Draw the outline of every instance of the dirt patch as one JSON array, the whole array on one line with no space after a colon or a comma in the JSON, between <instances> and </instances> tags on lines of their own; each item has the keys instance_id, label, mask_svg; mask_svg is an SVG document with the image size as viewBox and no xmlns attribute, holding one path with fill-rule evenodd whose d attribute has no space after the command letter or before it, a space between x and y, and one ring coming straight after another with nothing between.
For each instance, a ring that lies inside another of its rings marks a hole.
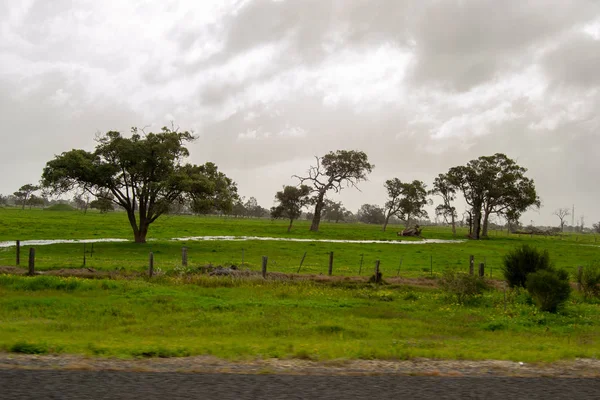
<instances>
[{"instance_id":1,"label":"dirt patch","mask_svg":"<svg viewBox=\"0 0 600 400\"><path fill-rule=\"evenodd\" d=\"M578 378L587 377L600 377L600 360L580 359L550 363L523 363L510 361L490 360L483 361L418 359L399 361L367 360L343 360L315 361L292 359L259 359L233 362L208 356L160 359L140 359L126 360L110 358L99 358L71 355L47 355L41 356L0 353L0 369L75 370L92 370L146 372L220 373L243 374L262 374L266 373L300 375L348 375L445 376L488 376L535 377L544 376Z\"/></svg>"}]
</instances>

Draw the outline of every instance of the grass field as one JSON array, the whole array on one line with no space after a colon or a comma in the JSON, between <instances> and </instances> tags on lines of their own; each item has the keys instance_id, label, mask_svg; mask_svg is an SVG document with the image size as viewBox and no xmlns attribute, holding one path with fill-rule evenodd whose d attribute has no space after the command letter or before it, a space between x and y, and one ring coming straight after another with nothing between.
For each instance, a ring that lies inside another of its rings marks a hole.
<instances>
[{"instance_id":1,"label":"grass field","mask_svg":"<svg viewBox=\"0 0 600 400\"><path fill-rule=\"evenodd\" d=\"M587 265L600 258L595 235L572 237L527 237L493 232L489 240L436 244L376 244L268 241L172 241L176 237L213 235L397 241L396 226L384 234L379 227L360 224L323 224L320 233L308 232L308 222L300 221L288 236L285 222L167 215L150 228L149 243L95 243L93 255L87 243L86 266L99 270L146 271L149 251L155 254L155 267L164 272L151 280L145 278L87 279L46 276L31 277L0 275L0 350L25 353L75 353L102 356L137 357L164 357L209 354L230 359L265 357L317 359L355 358L402 359L421 357L449 359L508 359L518 361L550 361L578 357L597 358L600 353L600 310L598 301L585 302L576 292L558 314L539 313L526 293L508 291L506 302L502 291L490 290L468 304L458 304L436 288L385 285L380 287L344 278L331 282L220 278L193 273L196 267L208 264L240 265L244 256L244 268L259 269L262 255L269 256L269 271L296 272L303 253L307 254L301 273L326 274L330 252L334 251L334 275L358 275L362 257L362 276L372 275L374 260L380 260L384 278L396 275L402 259L401 276L434 278L447 268L467 269L469 255L475 255L477 263L486 260L486 273L498 279L502 256L513 247L525 243L548 250L555 265L574 273L576 265ZM0 209L0 240L132 238L123 213L107 214L32 210ZM36 246L36 270L82 267L83 243ZM450 229L425 227L425 238L453 239ZM0 265L15 265L15 247L0 248ZM180 269L181 246L188 247L190 269ZM26 247L22 252L22 265L26 265Z\"/></svg>"},{"instance_id":2,"label":"grass field","mask_svg":"<svg viewBox=\"0 0 600 400\"><path fill-rule=\"evenodd\" d=\"M518 244L526 243L548 250L555 266L566 269L573 275L579 265L587 265L600 259L600 247L594 235L539 237L508 235L504 232L492 232L489 240L436 244L374 244L270 241L251 240L245 241L172 241L171 238L195 236L247 236L313 239L321 240L334 239L397 241L396 231L402 227L392 225L387 232L381 232L380 227L366 224L346 224L324 223L319 233L309 232L307 221L298 221L290 234L286 234L286 223L282 221L186 216L166 216L160 218L151 226L148 243L141 245L130 242L120 243L95 243L93 255L89 253L91 245L86 245L86 266L102 270L123 269L141 271L147 268L149 251L154 253L156 266L165 271L180 265L181 246L188 247L190 266L213 265L241 265L253 269L259 269L262 256L269 256L269 271L296 272L303 254L307 254L301 272L314 273L328 273L329 252L334 252L334 274L348 275L371 274L375 260L381 260L381 268L385 276L395 275L414 276L437 274L448 268L468 269L469 256L474 254L476 263L486 262L486 276L498 277L503 255ZM120 213L100 214L92 211L85 215L79 212L57 212L37 210L0 209L0 241L40 239L77 239L116 238L131 239L132 235L124 214ZM83 265L84 246L80 244L57 244L36 247L36 269L78 268ZM434 239L453 239L450 229L442 227L425 227L424 237ZM15 252L14 247L0 249L0 264L15 265ZM464 238L467 232L461 229L456 238ZM403 242L411 242L415 239L401 238ZM22 257L27 257L24 249Z\"/></svg>"},{"instance_id":3,"label":"grass field","mask_svg":"<svg viewBox=\"0 0 600 400\"><path fill-rule=\"evenodd\" d=\"M470 305L456 305L439 292L407 287L375 287L340 283L336 286L311 282L277 282L258 280L242 281L229 278L196 277L184 284L178 278L164 278L151 282L140 280L87 280L46 276L33 278L0 275L0 347L8 351L31 353L74 353L105 356L162 357L209 354L228 359L260 357L297 358L322 360L342 358L379 359L405 359L419 357L450 359L506 359L518 361L549 361L578 357L591 358L600 356L598 305L580 303L575 297L563 313L556 315L541 313L528 303L524 295L510 295L504 312L502 292L489 292Z\"/></svg>"}]
</instances>

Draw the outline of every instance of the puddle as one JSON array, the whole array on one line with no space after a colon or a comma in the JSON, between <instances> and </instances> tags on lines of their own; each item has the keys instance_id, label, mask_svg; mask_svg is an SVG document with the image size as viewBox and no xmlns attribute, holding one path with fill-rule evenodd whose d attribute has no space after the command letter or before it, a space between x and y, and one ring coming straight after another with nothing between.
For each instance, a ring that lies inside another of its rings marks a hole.
<instances>
[{"instance_id":1,"label":"puddle","mask_svg":"<svg viewBox=\"0 0 600 400\"><path fill-rule=\"evenodd\" d=\"M39 246L56 244L83 243L115 242L125 242L130 241L126 239L108 238L105 239L93 239L71 240L66 239L48 240L25 240L20 242L21 246ZM12 247L16 246L16 241L7 241L3 242L0 242L0 248Z\"/></svg>"},{"instance_id":2,"label":"puddle","mask_svg":"<svg viewBox=\"0 0 600 400\"><path fill-rule=\"evenodd\" d=\"M388 241L380 240L350 240L328 239L281 238L269 237L243 236L197 236L193 237L175 238L170 240L185 241L248 241L252 240L261 241L277 241L302 242L342 243L369 244L387 244L406 245L411 244L415 245L420 244L435 244L458 243L463 243L464 240L425 239L419 240L407 240L403 241L397 240Z\"/></svg>"},{"instance_id":3,"label":"puddle","mask_svg":"<svg viewBox=\"0 0 600 400\"><path fill-rule=\"evenodd\" d=\"M394 240L390 241L376 240L350 240L328 239L290 238L263 237L249 236L195 236L191 237L172 238L171 241L274 241L297 242L345 243L364 244L380 244L403 245L436 244L463 243L464 240L423 239L421 240ZM105 242L131 242L127 239L107 238L103 239L80 239L82 240L70 239L42 240L27 240L21 241L21 246L40 246L56 244L98 243ZM16 246L15 241L5 241L0 243L0 248L7 248ZM149 239L149 241L154 241L157 239Z\"/></svg>"}]
</instances>

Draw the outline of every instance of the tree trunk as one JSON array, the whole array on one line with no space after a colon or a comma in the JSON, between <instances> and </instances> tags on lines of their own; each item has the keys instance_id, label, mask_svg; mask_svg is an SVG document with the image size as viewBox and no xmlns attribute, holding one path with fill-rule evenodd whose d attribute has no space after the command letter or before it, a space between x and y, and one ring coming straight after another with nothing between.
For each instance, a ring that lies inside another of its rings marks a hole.
<instances>
[{"instance_id":1,"label":"tree trunk","mask_svg":"<svg viewBox=\"0 0 600 400\"><path fill-rule=\"evenodd\" d=\"M454 213L453 211L451 218L452 231L454 236L456 236L456 225Z\"/></svg>"},{"instance_id":2,"label":"tree trunk","mask_svg":"<svg viewBox=\"0 0 600 400\"><path fill-rule=\"evenodd\" d=\"M484 237L488 237L488 231L489 217L490 211L486 210L484 210L483 223L482 231L481 236Z\"/></svg>"},{"instance_id":3,"label":"tree trunk","mask_svg":"<svg viewBox=\"0 0 600 400\"><path fill-rule=\"evenodd\" d=\"M293 221L293 219L290 219L290 221L289 225L287 229L287 233L290 233L292 227Z\"/></svg>"},{"instance_id":4,"label":"tree trunk","mask_svg":"<svg viewBox=\"0 0 600 400\"><path fill-rule=\"evenodd\" d=\"M382 229L383 232L385 232L391 216L391 214L388 214L385 219Z\"/></svg>"},{"instance_id":5,"label":"tree trunk","mask_svg":"<svg viewBox=\"0 0 600 400\"><path fill-rule=\"evenodd\" d=\"M482 212L480 207L474 207L473 212L473 231L471 235L472 239L480 239L481 227L481 216Z\"/></svg>"},{"instance_id":6,"label":"tree trunk","mask_svg":"<svg viewBox=\"0 0 600 400\"><path fill-rule=\"evenodd\" d=\"M324 200L325 192L320 192L317 198L317 202L316 202L314 214L310 230L311 231L317 232L319 228L321 218L321 214L324 204Z\"/></svg>"}]
</instances>

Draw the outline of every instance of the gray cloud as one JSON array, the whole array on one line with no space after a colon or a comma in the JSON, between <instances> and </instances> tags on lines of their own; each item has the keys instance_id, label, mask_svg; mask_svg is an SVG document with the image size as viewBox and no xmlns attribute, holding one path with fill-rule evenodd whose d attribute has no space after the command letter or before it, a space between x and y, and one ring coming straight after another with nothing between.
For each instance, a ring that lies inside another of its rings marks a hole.
<instances>
[{"instance_id":1,"label":"gray cloud","mask_svg":"<svg viewBox=\"0 0 600 400\"><path fill-rule=\"evenodd\" d=\"M505 152L527 168L545 202L542 211L523 217L553 224L552 209L576 204L588 221L600 220L594 201L600 194L596 186L595 150L600 144L599 130L600 82L599 35L590 34L589 24L600 27L600 2L589 0L567 2L560 0L499 1L335 0L166 1L118 2L56 1L50 6L44 0L0 4L0 119L4 122L0 152L0 167L15 172L0 182L0 193L11 193L23 183L37 181L44 163L56 153L77 147L92 148L94 132L149 125L153 131L173 120L184 129L194 130L200 138L190 146L192 162L214 161L237 180L244 195L257 197L265 206L271 204L274 192L307 169L315 156L340 148L365 150L377 168L359 192L347 190L339 198L354 210L364 203L384 203L383 181L391 177L431 181L436 174L481 155Z\"/></svg>"}]
</instances>

